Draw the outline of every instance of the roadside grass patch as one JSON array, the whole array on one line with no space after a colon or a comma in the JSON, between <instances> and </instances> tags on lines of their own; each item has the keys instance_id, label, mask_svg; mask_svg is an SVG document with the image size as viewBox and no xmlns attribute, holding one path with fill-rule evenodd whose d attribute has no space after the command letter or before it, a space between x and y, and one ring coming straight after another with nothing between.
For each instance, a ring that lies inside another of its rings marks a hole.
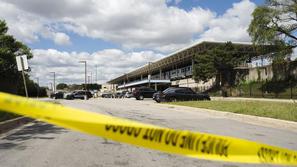
<instances>
[{"instance_id":1,"label":"roadside grass patch","mask_svg":"<svg viewBox=\"0 0 297 167\"><path fill-rule=\"evenodd\" d=\"M170 104L193 107L198 108L203 108L216 110L230 112L257 116L266 117L279 119L293 121L297 122L297 104L295 103L274 102L258 101L226 101L220 100L218 101L194 101L174 102L167 103Z\"/></svg>"}]
</instances>

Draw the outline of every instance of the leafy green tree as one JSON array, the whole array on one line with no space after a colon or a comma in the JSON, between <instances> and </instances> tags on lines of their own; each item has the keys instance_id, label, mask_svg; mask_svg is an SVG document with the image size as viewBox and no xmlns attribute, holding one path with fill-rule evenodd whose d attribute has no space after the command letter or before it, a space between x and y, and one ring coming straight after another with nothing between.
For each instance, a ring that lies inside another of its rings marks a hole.
<instances>
[{"instance_id":1,"label":"leafy green tree","mask_svg":"<svg viewBox=\"0 0 297 167\"><path fill-rule=\"evenodd\" d=\"M253 18L249 26L248 31L253 43L257 45L265 45L270 44L278 46L278 54L273 55L279 60L279 57L283 57L291 53L293 48L297 47L297 0L266 0L265 4L256 8L252 14Z\"/></svg>"},{"instance_id":2,"label":"leafy green tree","mask_svg":"<svg viewBox=\"0 0 297 167\"><path fill-rule=\"evenodd\" d=\"M30 52L30 48L18 41L11 35L7 35L8 28L5 22L6 21L0 20L0 81L1 79L0 86L0 91L8 92L13 93L17 93L18 88L22 82L20 72L18 72L16 62L16 56L26 54L28 58L29 59L33 57L32 53ZM27 80L28 79L28 75L26 75Z\"/></svg>"},{"instance_id":3,"label":"leafy green tree","mask_svg":"<svg viewBox=\"0 0 297 167\"><path fill-rule=\"evenodd\" d=\"M101 89L101 85L97 84L87 84L87 89L90 90L97 90ZM85 84L82 84L83 89L85 89Z\"/></svg>"},{"instance_id":4,"label":"leafy green tree","mask_svg":"<svg viewBox=\"0 0 297 167\"><path fill-rule=\"evenodd\" d=\"M193 69L193 78L197 81L202 81L206 82L210 79L214 78L215 76L217 86L230 86L234 84L235 76L235 72L234 68L238 66L241 63L245 61L249 58L249 55L243 53L239 51L239 49L230 42L218 46L214 48L209 50L202 54L196 55L194 59L195 63Z\"/></svg>"},{"instance_id":5,"label":"leafy green tree","mask_svg":"<svg viewBox=\"0 0 297 167\"><path fill-rule=\"evenodd\" d=\"M68 85L64 83L59 83L57 86L58 91L59 90L62 90L68 88Z\"/></svg>"},{"instance_id":6,"label":"leafy green tree","mask_svg":"<svg viewBox=\"0 0 297 167\"><path fill-rule=\"evenodd\" d=\"M47 88L41 87L36 83L32 80L31 79L27 79L27 85L28 95L31 97L43 97L47 96L46 89ZM25 93L24 86L21 84L20 83L17 94L24 96L25 96Z\"/></svg>"}]
</instances>

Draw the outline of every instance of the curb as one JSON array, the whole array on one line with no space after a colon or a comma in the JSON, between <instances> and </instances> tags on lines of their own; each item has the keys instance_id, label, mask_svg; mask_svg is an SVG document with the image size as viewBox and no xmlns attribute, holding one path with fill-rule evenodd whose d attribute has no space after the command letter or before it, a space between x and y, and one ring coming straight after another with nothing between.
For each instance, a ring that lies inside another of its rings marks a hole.
<instances>
[{"instance_id":1,"label":"curb","mask_svg":"<svg viewBox=\"0 0 297 167\"><path fill-rule=\"evenodd\" d=\"M17 118L1 122L0 123L0 134L7 132L10 130L11 130L22 125L30 122L34 120L33 119L25 117L19 117Z\"/></svg>"},{"instance_id":2,"label":"curb","mask_svg":"<svg viewBox=\"0 0 297 167\"><path fill-rule=\"evenodd\" d=\"M212 114L213 116L220 117L228 118L234 120L242 122L266 127L282 129L287 130L294 132L297 132L297 122L272 118L266 117L262 117L258 116L235 113L224 111L201 108L200 108L185 106L170 104L166 104L162 103L164 104L158 104L161 106L165 106L174 108L179 109L185 109L187 110L182 112L206 112Z\"/></svg>"},{"instance_id":3,"label":"curb","mask_svg":"<svg viewBox=\"0 0 297 167\"><path fill-rule=\"evenodd\" d=\"M246 97L224 97L210 96L211 100L218 101L246 101L246 100L251 101L256 101L273 102L290 103L296 103L297 101L297 99L278 99L274 98L276 99L270 98L262 98Z\"/></svg>"}]
</instances>

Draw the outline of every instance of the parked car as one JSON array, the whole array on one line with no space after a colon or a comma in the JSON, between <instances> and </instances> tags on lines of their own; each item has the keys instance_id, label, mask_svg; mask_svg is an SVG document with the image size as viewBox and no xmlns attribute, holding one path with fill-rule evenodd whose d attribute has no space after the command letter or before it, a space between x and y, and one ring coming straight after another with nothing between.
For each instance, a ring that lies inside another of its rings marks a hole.
<instances>
[{"instance_id":1,"label":"parked car","mask_svg":"<svg viewBox=\"0 0 297 167\"><path fill-rule=\"evenodd\" d=\"M121 92L117 92L114 94L114 98L124 98L125 94L127 91L123 91Z\"/></svg>"},{"instance_id":2,"label":"parked car","mask_svg":"<svg viewBox=\"0 0 297 167\"><path fill-rule=\"evenodd\" d=\"M208 94L194 92L191 88L185 87L171 87L169 88L168 88L162 92L158 92L153 95L153 99L157 102L165 102L178 101L182 101L199 100L210 100L210 98Z\"/></svg>"},{"instance_id":3,"label":"parked car","mask_svg":"<svg viewBox=\"0 0 297 167\"><path fill-rule=\"evenodd\" d=\"M156 91L154 89L146 87L140 87L133 90L133 96L138 100L143 100L145 98L152 98L154 93L156 93Z\"/></svg>"},{"instance_id":4,"label":"parked car","mask_svg":"<svg viewBox=\"0 0 297 167\"><path fill-rule=\"evenodd\" d=\"M111 93L107 93L109 92L106 93L102 93L101 97L104 98L112 98L113 94Z\"/></svg>"},{"instance_id":5,"label":"parked car","mask_svg":"<svg viewBox=\"0 0 297 167\"><path fill-rule=\"evenodd\" d=\"M66 97L66 99L70 100L75 99L84 99L85 97L85 95L87 95L87 99L92 98L93 96L91 92L89 91L79 90L81 91L75 91L70 94L69 93Z\"/></svg>"},{"instance_id":6,"label":"parked car","mask_svg":"<svg viewBox=\"0 0 297 167\"><path fill-rule=\"evenodd\" d=\"M133 93L131 92L126 92L125 97L125 98L129 98L133 97Z\"/></svg>"},{"instance_id":7,"label":"parked car","mask_svg":"<svg viewBox=\"0 0 297 167\"><path fill-rule=\"evenodd\" d=\"M58 92L50 94L50 98L57 99L63 99L64 95L64 92Z\"/></svg>"}]
</instances>

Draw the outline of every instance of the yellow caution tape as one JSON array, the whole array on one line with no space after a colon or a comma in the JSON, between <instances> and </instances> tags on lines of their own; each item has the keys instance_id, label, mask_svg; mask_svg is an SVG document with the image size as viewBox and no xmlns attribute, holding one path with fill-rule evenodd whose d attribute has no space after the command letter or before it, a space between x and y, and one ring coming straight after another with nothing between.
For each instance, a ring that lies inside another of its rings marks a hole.
<instances>
[{"instance_id":1,"label":"yellow caution tape","mask_svg":"<svg viewBox=\"0 0 297 167\"><path fill-rule=\"evenodd\" d=\"M263 163L283 165L297 165L297 152L292 150L287 149L236 138L182 130L177 130L150 125L124 119L96 113L83 111L81 110L45 102L38 101L4 93L0 93L0 110L14 113L37 119L66 128L102 137L116 141L143 147L186 156L191 157L212 160L245 163Z\"/></svg>"}]
</instances>

